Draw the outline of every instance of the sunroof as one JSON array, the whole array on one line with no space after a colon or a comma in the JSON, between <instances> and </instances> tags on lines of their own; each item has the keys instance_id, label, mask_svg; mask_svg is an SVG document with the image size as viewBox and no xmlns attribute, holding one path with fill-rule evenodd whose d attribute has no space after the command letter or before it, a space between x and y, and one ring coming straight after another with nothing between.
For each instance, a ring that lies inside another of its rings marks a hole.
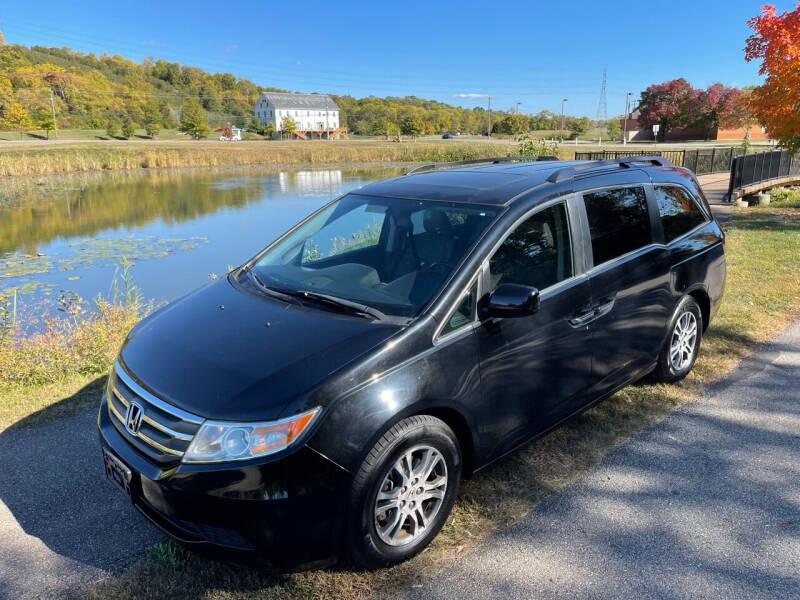
<instances>
[{"instance_id":1,"label":"sunroof","mask_svg":"<svg viewBox=\"0 0 800 600\"><path fill-rule=\"evenodd\" d=\"M500 187L524 180L526 176L521 174L502 172L472 171L460 169L449 171L440 171L411 176L407 181L408 184L421 185L426 185L468 188L474 190L486 190Z\"/></svg>"}]
</instances>

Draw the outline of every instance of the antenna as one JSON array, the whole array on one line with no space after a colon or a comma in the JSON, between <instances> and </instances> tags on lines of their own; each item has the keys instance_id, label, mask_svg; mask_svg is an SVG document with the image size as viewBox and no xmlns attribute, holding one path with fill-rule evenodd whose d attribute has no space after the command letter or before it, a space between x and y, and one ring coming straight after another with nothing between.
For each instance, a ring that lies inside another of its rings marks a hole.
<instances>
[{"instance_id":1,"label":"antenna","mask_svg":"<svg viewBox=\"0 0 800 600\"><path fill-rule=\"evenodd\" d=\"M601 125L605 123L608 119L607 106L607 72L605 68L603 71L601 91L598 106L596 119L600 122Z\"/></svg>"}]
</instances>

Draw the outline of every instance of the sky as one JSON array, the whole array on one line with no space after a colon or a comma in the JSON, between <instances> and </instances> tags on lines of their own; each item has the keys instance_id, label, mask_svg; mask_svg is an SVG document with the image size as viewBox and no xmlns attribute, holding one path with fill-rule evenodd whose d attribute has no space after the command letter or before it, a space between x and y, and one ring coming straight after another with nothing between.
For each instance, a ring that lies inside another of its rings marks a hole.
<instances>
[{"instance_id":1,"label":"sky","mask_svg":"<svg viewBox=\"0 0 800 600\"><path fill-rule=\"evenodd\" d=\"M597 117L603 70L607 71L607 115L623 114L626 92L637 94L649 84L683 76L697 88L717 82L738 86L759 83L758 64L744 62L743 46L750 31L745 21L758 13L763 0L652 0L648 2L591 1L459 2L380 1L298 2L193 1L81 2L4 0L0 6L0 28L8 42L26 45L63 46L86 52L118 54L137 61L149 56L248 78L259 84L302 92L321 92L362 96L412 95L464 106L488 105L486 95L491 95L492 108L507 109L519 106L520 112L560 111L562 98L567 98L566 113ZM794 0L775 1L779 10L793 10Z\"/></svg>"}]
</instances>

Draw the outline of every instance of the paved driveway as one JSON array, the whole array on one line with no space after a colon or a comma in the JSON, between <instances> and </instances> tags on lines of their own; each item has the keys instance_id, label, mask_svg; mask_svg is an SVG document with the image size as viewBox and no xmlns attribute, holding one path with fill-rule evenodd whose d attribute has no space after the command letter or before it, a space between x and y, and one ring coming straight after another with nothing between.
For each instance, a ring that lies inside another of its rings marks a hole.
<instances>
[{"instance_id":1,"label":"paved driveway","mask_svg":"<svg viewBox=\"0 0 800 600\"><path fill-rule=\"evenodd\" d=\"M92 411L34 427L0 432L0 599L60 598L69 590L97 579L109 571L118 571L137 561L148 546L161 539L161 535L130 504L119 490L105 480L95 422L96 412Z\"/></svg>"},{"instance_id":2,"label":"paved driveway","mask_svg":"<svg viewBox=\"0 0 800 600\"><path fill-rule=\"evenodd\" d=\"M662 423L634 437L611 454L577 484L545 501L519 522L496 535L441 576L409 594L409 598L446 600L540 598L653 598L800 599L800 323L796 324L699 400L673 413Z\"/></svg>"}]
</instances>

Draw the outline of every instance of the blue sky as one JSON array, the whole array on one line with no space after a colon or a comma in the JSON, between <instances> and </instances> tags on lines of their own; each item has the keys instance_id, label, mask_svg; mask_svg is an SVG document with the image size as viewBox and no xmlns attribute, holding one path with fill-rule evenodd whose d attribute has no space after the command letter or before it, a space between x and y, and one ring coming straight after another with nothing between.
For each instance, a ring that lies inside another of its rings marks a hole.
<instances>
[{"instance_id":1,"label":"blue sky","mask_svg":"<svg viewBox=\"0 0 800 600\"><path fill-rule=\"evenodd\" d=\"M626 91L638 92L651 83L682 76L698 87L717 82L740 86L759 82L756 65L743 62L743 46L750 31L745 20L758 13L762 0L652 0L648 2L549 1L505 2L329 2L200 2L101 2L29 2L6 0L0 10L0 27L9 42L31 45L67 46L77 50L116 53L138 61L149 55L217 71L228 71L266 85L307 92L317 91L358 96L411 94L466 106L485 105L487 99L469 96L492 94L492 107L506 109L520 102L522 112L535 112L545 108L559 112L562 98L568 98L567 113L596 116L603 69L608 71L608 114L622 114ZM792 10L795 1L776 1L779 10Z\"/></svg>"}]
</instances>

